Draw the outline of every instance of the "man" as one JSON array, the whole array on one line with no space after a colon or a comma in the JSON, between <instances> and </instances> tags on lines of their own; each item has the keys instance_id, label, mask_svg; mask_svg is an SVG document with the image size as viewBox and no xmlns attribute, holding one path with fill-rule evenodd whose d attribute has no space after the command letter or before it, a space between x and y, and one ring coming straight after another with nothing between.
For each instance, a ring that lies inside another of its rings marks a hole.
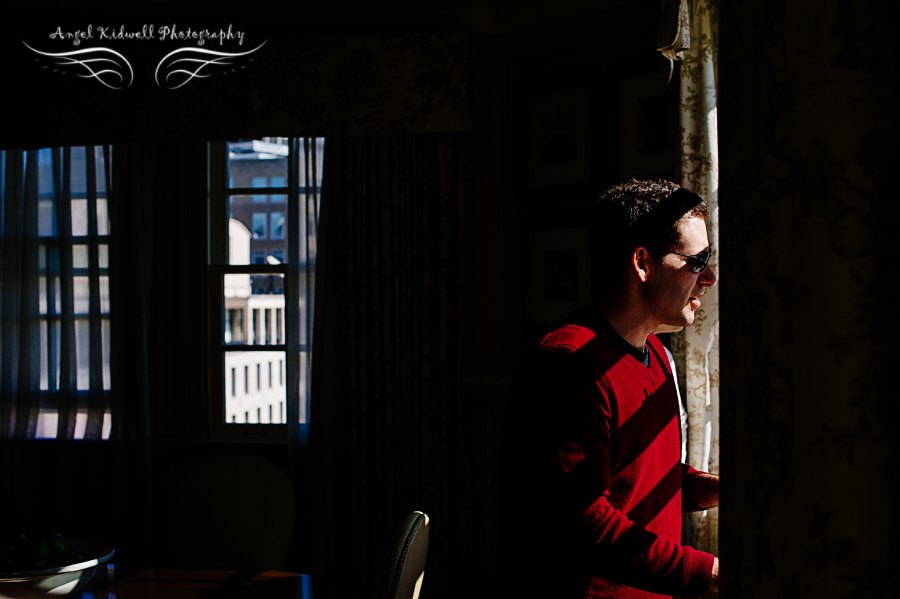
<instances>
[{"instance_id":1,"label":"man","mask_svg":"<svg viewBox=\"0 0 900 599\"><path fill-rule=\"evenodd\" d=\"M501 435L501 510L500 545L501 585L508 597L597 598L646 598L664 596L699 596L718 587L718 561L714 556L680 545L682 513L714 507L718 502L718 476L701 473L681 463L679 407L674 379L663 346L652 333L662 324L677 327L691 325L705 289L717 281L708 263L710 250L705 223L706 207L698 196L668 181L628 181L609 190L598 199L590 224L595 298L525 352L513 381Z\"/></svg>"}]
</instances>

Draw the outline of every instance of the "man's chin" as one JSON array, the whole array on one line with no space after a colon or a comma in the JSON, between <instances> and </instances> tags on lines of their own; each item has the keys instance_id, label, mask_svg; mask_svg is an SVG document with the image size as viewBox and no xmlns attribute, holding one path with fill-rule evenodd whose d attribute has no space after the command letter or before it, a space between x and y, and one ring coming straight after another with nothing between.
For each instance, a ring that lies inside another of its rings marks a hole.
<instances>
[{"instance_id":1,"label":"man's chin","mask_svg":"<svg viewBox=\"0 0 900 599\"><path fill-rule=\"evenodd\" d=\"M660 324L654 332L655 335L670 333L674 333L683 330L684 326L682 325L676 325Z\"/></svg>"}]
</instances>

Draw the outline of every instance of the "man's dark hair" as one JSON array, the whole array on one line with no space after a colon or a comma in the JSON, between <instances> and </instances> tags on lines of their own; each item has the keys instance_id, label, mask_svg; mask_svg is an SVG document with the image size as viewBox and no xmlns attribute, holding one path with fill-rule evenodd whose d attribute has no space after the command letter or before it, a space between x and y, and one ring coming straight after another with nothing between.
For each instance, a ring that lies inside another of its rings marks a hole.
<instances>
[{"instance_id":1,"label":"man's dark hair","mask_svg":"<svg viewBox=\"0 0 900 599\"><path fill-rule=\"evenodd\" d=\"M671 248L681 237L677 222L685 215L703 218L708 216L707 207L699 196L667 180L643 180L631 179L609 189L599 196L591 215L589 235L595 290L600 290L617 280L627 266L627 259L637 246L643 246L649 249L664 250Z\"/></svg>"}]
</instances>

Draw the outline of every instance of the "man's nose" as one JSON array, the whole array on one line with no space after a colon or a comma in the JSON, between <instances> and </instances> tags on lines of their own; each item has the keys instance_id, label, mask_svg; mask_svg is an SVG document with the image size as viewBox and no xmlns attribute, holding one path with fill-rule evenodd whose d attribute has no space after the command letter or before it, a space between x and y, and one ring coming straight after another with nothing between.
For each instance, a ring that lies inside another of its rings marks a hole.
<instances>
[{"instance_id":1,"label":"man's nose","mask_svg":"<svg viewBox=\"0 0 900 599\"><path fill-rule=\"evenodd\" d=\"M703 286L708 287L714 286L717 281L717 276L713 269L711 265L710 265L701 272L698 282Z\"/></svg>"}]
</instances>

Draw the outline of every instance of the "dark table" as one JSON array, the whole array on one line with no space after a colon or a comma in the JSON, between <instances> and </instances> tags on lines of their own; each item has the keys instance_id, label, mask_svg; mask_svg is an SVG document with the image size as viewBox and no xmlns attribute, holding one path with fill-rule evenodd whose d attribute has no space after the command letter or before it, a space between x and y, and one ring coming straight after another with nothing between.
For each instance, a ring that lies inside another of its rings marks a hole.
<instances>
[{"instance_id":1,"label":"dark table","mask_svg":"<svg viewBox=\"0 0 900 599\"><path fill-rule=\"evenodd\" d=\"M170 599L246 599L263 597L269 599L312 599L312 580L308 575L274 571L194 570L138 570L126 576L116 577L114 566L101 565L90 582L80 593L82 599L144 599L156 597Z\"/></svg>"}]
</instances>

